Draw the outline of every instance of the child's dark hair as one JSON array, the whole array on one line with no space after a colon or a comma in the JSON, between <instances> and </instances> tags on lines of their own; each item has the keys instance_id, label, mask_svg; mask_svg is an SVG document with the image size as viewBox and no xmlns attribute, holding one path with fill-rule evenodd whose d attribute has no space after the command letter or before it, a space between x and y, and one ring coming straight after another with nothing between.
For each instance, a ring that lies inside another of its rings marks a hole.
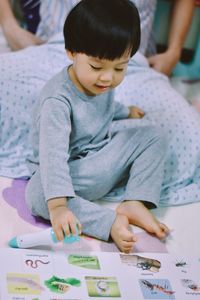
<instances>
[{"instance_id":1,"label":"child's dark hair","mask_svg":"<svg viewBox=\"0 0 200 300\"><path fill-rule=\"evenodd\" d=\"M119 58L128 50L130 50L130 55L133 56L139 48L140 42L140 20L138 10L132 2L128 0L82 0L71 10L65 21L64 27L65 49L77 53L83 53L90 56L112 60Z\"/></svg>"}]
</instances>

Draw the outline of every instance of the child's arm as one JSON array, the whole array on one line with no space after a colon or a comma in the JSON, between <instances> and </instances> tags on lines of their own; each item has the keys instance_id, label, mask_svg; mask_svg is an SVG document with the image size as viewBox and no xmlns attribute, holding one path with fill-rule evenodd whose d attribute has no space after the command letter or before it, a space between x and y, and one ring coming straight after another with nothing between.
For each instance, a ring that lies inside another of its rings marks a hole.
<instances>
[{"instance_id":1,"label":"child's arm","mask_svg":"<svg viewBox=\"0 0 200 300\"><path fill-rule=\"evenodd\" d=\"M143 118L145 114L144 111L139 108L135 106L130 106L129 109L129 113L128 118L135 118L133 119L138 118Z\"/></svg>"},{"instance_id":2,"label":"child's arm","mask_svg":"<svg viewBox=\"0 0 200 300\"><path fill-rule=\"evenodd\" d=\"M42 184L44 192L45 200L47 204L49 212L51 224L58 240L62 240L65 233L67 236L71 233L76 235L75 225L78 224L75 217L67 207L67 197L75 197L75 194L73 186L68 163L69 155L69 142L71 130L70 109L67 103L62 102L52 98L50 98L44 102L40 114L40 133L39 148L40 170Z\"/></svg>"},{"instance_id":3,"label":"child's arm","mask_svg":"<svg viewBox=\"0 0 200 300\"><path fill-rule=\"evenodd\" d=\"M79 221L75 216L69 209L67 206L67 198L65 197L61 197L59 198L55 198L48 200L47 204L48 206L50 216L50 220L55 234L56 234L56 236L59 241L64 239L64 235L68 236L72 233L74 235L78 234L76 229L78 226L79 235L81 232L81 225Z\"/></svg>"},{"instance_id":4,"label":"child's arm","mask_svg":"<svg viewBox=\"0 0 200 300\"><path fill-rule=\"evenodd\" d=\"M117 120L131 118L143 118L145 114L141 109L135 106L130 106L128 107L116 101L114 101L115 109L114 116L114 120Z\"/></svg>"}]
</instances>

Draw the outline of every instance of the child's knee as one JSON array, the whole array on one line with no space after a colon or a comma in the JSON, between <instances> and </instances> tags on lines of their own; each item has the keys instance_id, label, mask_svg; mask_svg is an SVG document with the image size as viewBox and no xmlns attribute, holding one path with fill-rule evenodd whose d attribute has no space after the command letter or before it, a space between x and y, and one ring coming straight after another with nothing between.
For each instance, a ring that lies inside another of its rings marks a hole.
<instances>
[{"instance_id":1,"label":"child's knee","mask_svg":"<svg viewBox=\"0 0 200 300\"><path fill-rule=\"evenodd\" d=\"M35 179L33 176L29 181L26 187L25 194L25 201L32 215L37 216L39 216L45 219L49 219L49 214L46 202L45 201L44 196L39 184L36 184Z\"/></svg>"},{"instance_id":2,"label":"child's knee","mask_svg":"<svg viewBox=\"0 0 200 300\"><path fill-rule=\"evenodd\" d=\"M33 212L32 210L33 206L34 200L32 196L31 180L32 179L30 179L27 184L26 186L25 193L25 201L30 211Z\"/></svg>"},{"instance_id":3,"label":"child's knee","mask_svg":"<svg viewBox=\"0 0 200 300\"><path fill-rule=\"evenodd\" d=\"M154 141L154 143L156 143L159 147L161 151L162 149L165 153L168 146L168 140L166 135L164 131L164 130L161 129L155 126L151 126L149 127L145 127L145 129L146 133L150 140L150 141Z\"/></svg>"}]
</instances>

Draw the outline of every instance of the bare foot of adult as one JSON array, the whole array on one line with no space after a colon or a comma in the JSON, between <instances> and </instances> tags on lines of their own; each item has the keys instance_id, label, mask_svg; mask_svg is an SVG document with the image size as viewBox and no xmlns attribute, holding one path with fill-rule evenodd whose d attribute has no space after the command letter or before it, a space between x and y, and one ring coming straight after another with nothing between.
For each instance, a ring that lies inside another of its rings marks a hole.
<instances>
[{"instance_id":1,"label":"bare foot of adult","mask_svg":"<svg viewBox=\"0 0 200 300\"><path fill-rule=\"evenodd\" d=\"M121 252L129 253L132 249L134 244L137 240L136 236L129 230L129 225L128 218L124 215L117 214L116 218L112 226L111 231L111 236L114 242L118 248Z\"/></svg>"},{"instance_id":2,"label":"bare foot of adult","mask_svg":"<svg viewBox=\"0 0 200 300\"><path fill-rule=\"evenodd\" d=\"M141 201L133 201L129 200L131 201L125 201L121 203L120 204L117 208L116 210L118 214L121 214L126 215L130 224L138 226L142 228L148 232L152 234L154 234L160 239L164 239L169 233L169 228L164 224L159 222L153 215L144 205Z\"/></svg>"}]
</instances>

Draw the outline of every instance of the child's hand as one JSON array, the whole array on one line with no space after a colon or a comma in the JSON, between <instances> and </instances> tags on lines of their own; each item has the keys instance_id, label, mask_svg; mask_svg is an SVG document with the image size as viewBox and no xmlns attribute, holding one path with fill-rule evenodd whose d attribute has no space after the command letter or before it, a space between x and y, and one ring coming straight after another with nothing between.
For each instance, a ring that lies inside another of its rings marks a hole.
<instances>
[{"instance_id":1,"label":"child's hand","mask_svg":"<svg viewBox=\"0 0 200 300\"><path fill-rule=\"evenodd\" d=\"M129 114L128 118L135 118L133 119L138 118L143 118L145 114L144 111L143 111L139 108L135 106L130 106L129 109Z\"/></svg>"},{"instance_id":2,"label":"child's hand","mask_svg":"<svg viewBox=\"0 0 200 300\"><path fill-rule=\"evenodd\" d=\"M55 234L57 239L60 241L64 239L64 235L66 236L70 236L70 234L77 235L77 229L75 228L78 228L78 232L80 235L81 231L81 225L79 221L72 212L68 209L66 205L67 201L66 198L54 198L56 199L49 200L48 203L49 212L50 216L50 220ZM61 200L65 199L65 202Z\"/></svg>"}]
</instances>

